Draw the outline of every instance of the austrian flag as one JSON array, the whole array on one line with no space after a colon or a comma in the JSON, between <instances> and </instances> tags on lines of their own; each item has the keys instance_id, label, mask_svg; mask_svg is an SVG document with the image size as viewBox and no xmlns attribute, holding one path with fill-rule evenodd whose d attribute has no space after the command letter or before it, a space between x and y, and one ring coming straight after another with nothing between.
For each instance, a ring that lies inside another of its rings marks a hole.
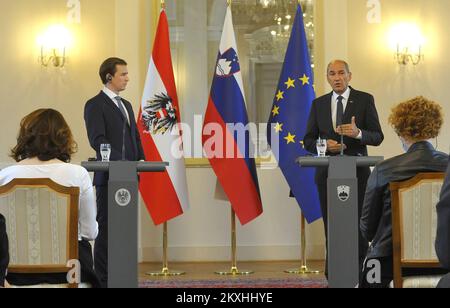
<instances>
[{"instance_id":1,"label":"austrian flag","mask_svg":"<svg viewBox=\"0 0 450 308\"><path fill-rule=\"evenodd\" d=\"M171 57L170 48L169 30L166 13L163 9L161 12L152 55L150 62L142 100L138 124L139 131L147 160L155 162L169 162L170 164L165 173L141 173L140 192L151 216L156 226L180 215L189 208L187 189L186 173L183 154L183 146L180 125L180 113ZM172 152L173 148L177 149L178 154Z\"/></svg>"}]
</instances>

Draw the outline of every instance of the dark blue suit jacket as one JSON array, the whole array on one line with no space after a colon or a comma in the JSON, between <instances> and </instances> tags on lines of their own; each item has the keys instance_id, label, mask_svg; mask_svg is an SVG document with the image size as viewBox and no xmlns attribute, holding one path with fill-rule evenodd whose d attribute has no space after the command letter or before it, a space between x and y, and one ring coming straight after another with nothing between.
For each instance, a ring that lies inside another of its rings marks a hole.
<instances>
[{"instance_id":1,"label":"dark blue suit jacket","mask_svg":"<svg viewBox=\"0 0 450 308\"><path fill-rule=\"evenodd\" d=\"M99 94L88 101L85 106L84 115L89 141L92 148L96 151L97 159L101 161L100 144L111 144L111 161L117 161L122 160L122 145L125 144L125 160L132 161L146 160L142 146L140 137L135 120L135 117L131 103L123 99L121 99L129 115L130 121L130 125L124 123L124 119L119 108L116 105L102 90ZM108 174L103 172L96 172L94 178L94 186L105 186L108 182ZM126 125L124 137L123 133L124 124Z\"/></svg>"},{"instance_id":2,"label":"dark blue suit jacket","mask_svg":"<svg viewBox=\"0 0 450 308\"><path fill-rule=\"evenodd\" d=\"M6 225L4 215L3 217L0 213L0 286L3 287L6 274L6 271L8 267L9 262L8 239L6 231Z\"/></svg>"},{"instance_id":3,"label":"dark blue suit jacket","mask_svg":"<svg viewBox=\"0 0 450 308\"><path fill-rule=\"evenodd\" d=\"M438 221L437 224L436 251L441 264L445 268L450 269L450 162L447 169L447 175L442 188L441 193L440 200L437 206L437 217Z\"/></svg>"},{"instance_id":4,"label":"dark blue suit jacket","mask_svg":"<svg viewBox=\"0 0 450 308\"><path fill-rule=\"evenodd\" d=\"M441 193L440 200L437 206L437 233L435 246L437 255L442 266L447 269L450 269L450 162L447 169L447 175L442 188ZM439 283L438 288L450 288L450 274L445 275Z\"/></svg>"},{"instance_id":5,"label":"dark blue suit jacket","mask_svg":"<svg viewBox=\"0 0 450 308\"><path fill-rule=\"evenodd\" d=\"M348 156L368 156L367 146L378 146L384 141L384 135L379 120L373 96L367 93L356 90L350 87L351 90L348 103L344 115L344 124L350 124L353 116L356 116L356 125L362 132L362 141L344 136L344 143L347 147L344 154ZM333 93L332 92L313 101L307 126L307 130L304 139L304 146L306 150L312 153L317 153L316 146L316 140L320 137L324 139L334 140L340 143L340 136L335 131L332 120L332 115L331 102ZM316 177L316 183L326 182L328 175L328 168L317 168ZM358 168L358 170L365 169L370 175L369 168ZM334 156L339 154L328 153L327 155Z\"/></svg>"},{"instance_id":6,"label":"dark blue suit jacket","mask_svg":"<svg viewBox=\"0 0 450 308\"><path fill-rule=\"evenodd\" d=\"M344 143L348 147L345 151L345 155L352 156L367 156L367 145L378 146L384 141L384 137L379 120L377 111L375 107L374 99L372 95L354 89L350 87L351 90L349 99L343 120L345 124L350 124L353 116L356 116L356 125L362 132L362 140L344 137ZM316 140L320 137L324 139L331 139L340 143L340 137L335 131L333 127L331 111L332 92L313 101L307 127L307 131L304 138L304 143L305 149L312 153L316 153Z\"/></svg>"}]
</instances>

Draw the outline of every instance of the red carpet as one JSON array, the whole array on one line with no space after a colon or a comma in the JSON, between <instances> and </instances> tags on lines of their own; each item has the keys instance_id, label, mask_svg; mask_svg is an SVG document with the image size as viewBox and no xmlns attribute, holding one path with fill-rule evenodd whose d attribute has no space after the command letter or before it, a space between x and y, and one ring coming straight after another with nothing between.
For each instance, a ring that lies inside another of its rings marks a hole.
<instances>
[{"instance_id":1,"label":"red carpet","mask_svg":"<svg viewBox=\"0 0 450 308\"><path fill-rule=\"evenodd\" d=\"M295 277L297 278L276 279L274 278L262 279L240 278L235 278L207 280L175 280L171 279L149 280L141 281L139 285L142 288L327 288L328 286L327 282L324 278L310 279L304 279Z\"/></svg>"}]
</instances>

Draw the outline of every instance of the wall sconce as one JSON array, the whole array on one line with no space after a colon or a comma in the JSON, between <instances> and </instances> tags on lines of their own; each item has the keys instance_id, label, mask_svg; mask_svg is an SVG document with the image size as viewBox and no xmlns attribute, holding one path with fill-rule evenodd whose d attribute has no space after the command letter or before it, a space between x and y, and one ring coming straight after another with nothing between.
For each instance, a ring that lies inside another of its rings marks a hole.
<instances>
[{"instance_id":1,"label":"wall sconce","mask_svg":"<svg viewBox=\"0 0 450 308\"><path fill-rule=\"evenodd\" d=\"M64 68L66 61L66 54L67 48L71 45L72 41L72 36L68 29L61 25L53 25L47 29L45 33L41 35L37 38L37 42L40 48L40 52L39 61L42 66L47 67L51 65L58 68Z\"/></svg>"},{"instance_id":2,"label":"wall sconce","mask_svg":"<svg viewBox=\"0 0 450 308\"><path fill-rule=\"evenodd\" d=\"M414 65L418 65L424 58L422 50L425 40L418 26L414 24L408 23L404 23L393 26L391 30L390 35L390 44L391 48L395 50L395 58L399 64L406 65L410 63Z\"/></svg>"}]
</instances>

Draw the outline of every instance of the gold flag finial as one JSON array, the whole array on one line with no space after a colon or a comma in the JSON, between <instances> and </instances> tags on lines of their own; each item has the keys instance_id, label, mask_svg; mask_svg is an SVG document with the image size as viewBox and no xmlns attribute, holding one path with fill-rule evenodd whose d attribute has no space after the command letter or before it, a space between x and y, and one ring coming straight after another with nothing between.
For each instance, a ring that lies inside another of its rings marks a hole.
<instances>
[{"instance_id":1,"label":"gold flag finial","mask_svg":"<svg viewBox=\"0 0 450 308\"><path fill-rule=\"evenodd\" d=\"M231 4L232 0L227 0L227 4L230 8L231 6L232 2Z\"/></svg>"},{"instance_id":2,"label":"gold flag finial","mask_svg":"<svg viewBox=\"0 0 450 308\"><path fill-rule=\"evenodd\" d=\"M161 9L165 9L166 6L165 1L166 0L161 0Z\"/></svg>"}]
</instances>

